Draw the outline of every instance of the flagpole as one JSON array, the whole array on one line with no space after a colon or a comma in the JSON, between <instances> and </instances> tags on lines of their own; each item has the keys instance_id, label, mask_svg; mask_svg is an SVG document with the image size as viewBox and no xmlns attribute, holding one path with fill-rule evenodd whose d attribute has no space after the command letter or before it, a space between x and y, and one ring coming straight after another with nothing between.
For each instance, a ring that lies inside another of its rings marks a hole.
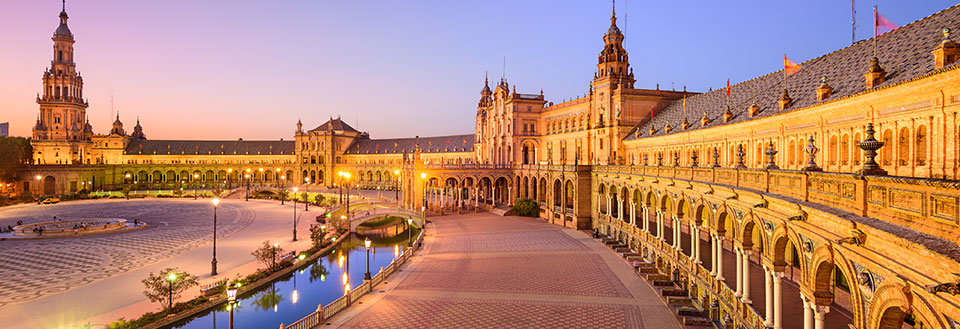
<instances>
[{"instance_id":1,"label":"flagpole","mask_svg":"<svg viewBox=\"0 0 960 329\"><path fill-rule=\"evenodd\" d=\"M874 9L874 28L875 32L874 41L874 58L877 58L878 38L878 14L877 5L875 5L873 9Z\"/></svg>"}]
</instances>

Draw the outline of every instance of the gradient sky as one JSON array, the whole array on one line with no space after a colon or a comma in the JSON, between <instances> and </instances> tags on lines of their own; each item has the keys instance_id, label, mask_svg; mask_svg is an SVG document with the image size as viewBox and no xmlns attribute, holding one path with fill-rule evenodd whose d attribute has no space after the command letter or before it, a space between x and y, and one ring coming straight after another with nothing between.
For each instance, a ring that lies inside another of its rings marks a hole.
<instances>
[{"instance_id":1,"label":"gradient sky","mask_svg":"<svg viewBox=\"0 0 960 329\"><path fill-rule=\"evenodd\" d=\"M310 129L338 115L352 125L379 138L472 133L477 102L486 70L494 81L501 76L506 55L506 78L523 93L538 93L542 87L549 101L557 102L586 93L610 17L610 1L449 1L305 1L171 0L163 1L67 0L70 27L76 38L76 63L84 78L90 120L98 134L110 130L111 94L129 133L138 116L149 139L292 139L298 117ZM639 88L671 88L704 91L759 76L782 68L782 54L801 62L851 44L851 7L847 0L743 1L617 1L617 11ZM10 121L12 135L29 136L39 110L34 97L41 89L41 77L51 58L52 37L61 3L57 0L0 0L0 122ZM901 26L956 4L952 1L857 0L858 40L872 36L872 5L879 5L881 14Z\"/></svg>"}]
</instances>

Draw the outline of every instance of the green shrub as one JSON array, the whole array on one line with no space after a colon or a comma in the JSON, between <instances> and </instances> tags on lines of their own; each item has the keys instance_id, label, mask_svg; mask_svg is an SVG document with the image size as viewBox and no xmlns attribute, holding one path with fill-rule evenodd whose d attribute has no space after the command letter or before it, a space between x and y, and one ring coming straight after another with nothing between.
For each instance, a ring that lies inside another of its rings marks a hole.
<instances>
[{"instance_id":1,"label":"green shrub","mask_svg":"<svg viewBox=\"0 0 960 329\"><path fill-rule=\"evenodd\" d=\"M540 208L538 204L534 200L528 199L521 199L514 205L512 209L518 216L533 217L539 217Z\"/></svg>"}]
</instances>

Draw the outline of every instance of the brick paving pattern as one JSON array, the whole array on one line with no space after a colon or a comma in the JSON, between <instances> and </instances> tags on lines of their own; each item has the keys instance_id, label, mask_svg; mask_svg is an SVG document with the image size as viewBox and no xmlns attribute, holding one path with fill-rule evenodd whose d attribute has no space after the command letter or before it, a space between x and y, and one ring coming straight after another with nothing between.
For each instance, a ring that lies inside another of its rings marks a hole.
<instances>
[{"instance_id":1,"label":"brick paving pattern","mask_svg":"<svg viewBox=\"0 0 960 329\"><path fill-rule=\"evenodd\" d=\"M420 327L437 328L557 328L643 328L638 307L612 304L561 303L538 301L484 300L475 299L388 297L378 301L377 305L365 314L363 318L346 324L341 328L416 328Z\"/></svg>"},{"instance_id":2,"label":"brick paving pattern","mask_svg":"<svg viewBox=\"0 0 960 329\"><path fill-rule=\"evenodd\" d=\"M332 327L355 328L681 328L680 324L651 288L626 263L607 248L583 233L557 227L536 219L498 216L487 213L432 217L424 249L413 257L408 265L382 289L362 299L355 309L333 318L330 323Z\"/></svg>"},{"instance_id":3,"label":"brick paving pattern","mask_svg":"<svg viewBox=\"0 0 960 329\"><path fill-rule=\"evenodd\" d=\"M506 251L538 251L583 250L587 249L584 245L559 230L551 231L517 232L479 234L471 235L452 235L442 241L438 241L434 247L430 250L431 254L438 253L489 252Z\"/></svg>"},{"instance_id":4,"label":"brick paving pattern","mask_svg":"<svg viewBox=\"0 0 960 329\"><path fill-rule=\"evenodd\" d=\"M598 256L586 254L570 254L568 255L533 255L517 257L508 256L498 257L443 259L425 259L423 265L423 269L418 269L417 274L402 281L396 289L434 290L451 291L540 294L547 295L601 296L612 297L632 297L620 281L606 266Z\"/></svg>"},{"instance_id":5,"label":"brick paving pattern","mask_svg":"<svg viewBox=\"0 0 960 329\"><path fill-rule=\"evenodd\" d=\"M149 200L135 201L123 201L87 203L68 203L49 206L12 209L0 212L0 226L14 225L18 218L26 223L50 221L53 215L63 219L110 218L139 219L148 224L147 228L128 232L84 237L31 240L12 240L0 241L3 250L0 268L0 306L27 301L64 291L115 276L146 265L152 264L209 243L212 234L212 208L206 204L188 203L175 203ZM218 237L223 238L241 229L253 221L253 212L234 205L223 204L218 211ZM209 221L197 221L196 218L211 218Z\"/></svg>"}]
</instances>

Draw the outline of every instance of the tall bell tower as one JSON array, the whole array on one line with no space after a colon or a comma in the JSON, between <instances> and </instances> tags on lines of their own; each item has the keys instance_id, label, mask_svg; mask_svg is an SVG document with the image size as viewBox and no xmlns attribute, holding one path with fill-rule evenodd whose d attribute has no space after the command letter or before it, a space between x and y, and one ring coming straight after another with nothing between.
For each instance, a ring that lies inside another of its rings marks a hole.
<instances>
[{"instance_id":1,"label":"tall bell tower","mask_svg":"<svg viewBox=\"0 0 960 329\"><path fill-rule=\"evenodd\" d=\"M38 119L33 131L34 159L37 164L65 164L88 163L89 148L90 140L93 135L92 128L86 116L87 101L83 97L83 79L76 69L74 58L74 37L67 24L68 16L65 10L65 0L59 17L60 23L53 35L53 56L50 67L43 73L43 95L38 95L36 101L40 106Z\"/></svg>"}]
</instances>

